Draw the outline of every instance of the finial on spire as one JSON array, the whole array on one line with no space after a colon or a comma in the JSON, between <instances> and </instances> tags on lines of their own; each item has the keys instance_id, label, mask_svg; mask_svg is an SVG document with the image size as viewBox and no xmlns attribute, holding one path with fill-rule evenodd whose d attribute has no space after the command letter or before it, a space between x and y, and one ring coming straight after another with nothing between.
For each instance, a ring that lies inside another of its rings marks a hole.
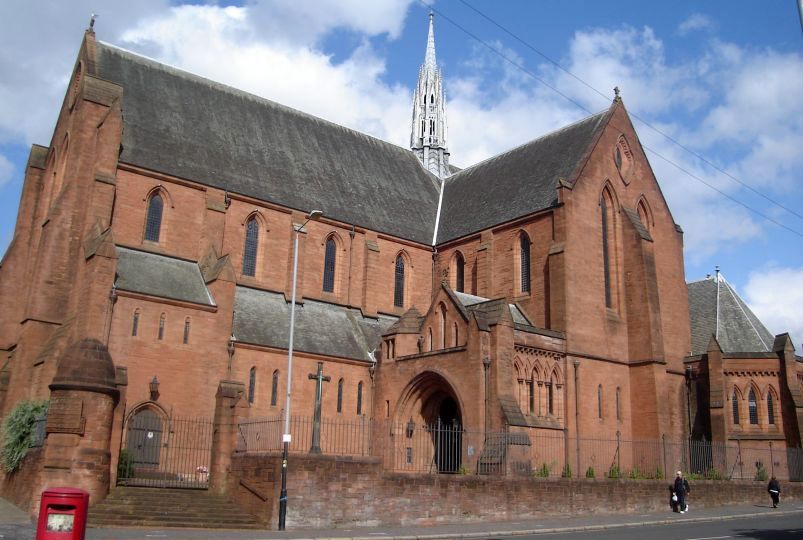
<instances>
[{"instance_id":1,"label":"finial on spire","mask_svg":"<svg viewBox=\"0 0 803 540\"><path fill-rule=\"evenodd\" d=\"M620 90L618 86L615 86L613 90L615 95L614 101L617 102L621 101Z\"/></svg>"},{"instance_id":2,"label":"finial on spire","mask_svg":"<svg viewBox=\"0 0 803 540\"><path fill-rule=\"evenodd\" d=\"M89 26L89 30L92 31L93 31L96 19L99 15L95 13L91 13L91 17Z\"/></svg>"}]
</instances>

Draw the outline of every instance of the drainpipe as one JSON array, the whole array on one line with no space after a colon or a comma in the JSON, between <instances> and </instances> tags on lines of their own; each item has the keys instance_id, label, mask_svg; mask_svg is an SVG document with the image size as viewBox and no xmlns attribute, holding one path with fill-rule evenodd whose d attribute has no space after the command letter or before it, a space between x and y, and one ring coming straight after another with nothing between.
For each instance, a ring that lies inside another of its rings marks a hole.
<instances>
[{"instance_id":1,"label":"drainpipe","mask_svg":"<svg viewBox=\"0 0 803 540\"><path fill-rule=\"evenodd\" d=\"M110 337L114 307L117 301L116 284L113 285L109 293L109 306L107 318L107 326L105 334L105 344L108 349Z\"/></svg>"},{"instance_id":2,"label":"drainpipe","mask_svg":"<svg viewBox=\"0 0 803 540\"><path fill-rule=\"evenodd\" d=\"M483 359L484 387L484 440L487 440L487 435L489 427L489 401L488 397L489 391L489 371L491 360L489 356L485 356Z\"/></svg>"},{"instance_id":3,"label":"drainpipe","mask_svg":"<svg viewBox=\"0 0 803 540\"><path fill-rule=\"evenodd\" d=\"M576 357L573 361L574 371L574 388L575 402L576 446L576 458L578 477L580 474L580 439L579 416L579 369L580 361Z\"/></svg>"}]
</instances>

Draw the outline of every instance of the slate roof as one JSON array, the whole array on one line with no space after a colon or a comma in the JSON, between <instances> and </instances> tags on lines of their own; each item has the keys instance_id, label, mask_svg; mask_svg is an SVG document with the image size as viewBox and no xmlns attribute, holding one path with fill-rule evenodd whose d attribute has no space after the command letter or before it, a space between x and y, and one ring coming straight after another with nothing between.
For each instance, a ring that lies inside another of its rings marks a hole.
<instances>
[{"instance_id":1,"label":"slate roof","mask_svg":"<svg viewBox=\"0 0 803 540\"><path fill-rule=\"evenodd\" d=\"M363 317L359 311L317 301L305 300L303 304L296 305L295 316L294 349L300 351L373 362L369 353L379 347L382 333L395 322L395 318L382 316L376 319ZM246 343L286 349L289 343L289 327L290 305L281 294L238 286L235 295L234 335L237 341Z\"/></svg>"},{"instance_id":2,"label":"slate roof","mask_svg":"<svg viewBox=\"0 0 803 540\"><path fill-rule=\"evenodd\" d=\"M575 180L571 176L585 155L599 129L605 125L609 109L571 125L460 171L446 179L437 243L445 242L557 205L557 185L561 178L570 181Z\"/></svg>"},{"instance_id":3,"label":"slate roof","mask_svg":"<svg viewBox=\"0 0 803 540\"><path fill-rule=\"evenodd\" d=\"M458 292L454 292L455 297L467 308L473 311L478 309L485 312L496 312L496 304L500 300L493 300L465 293ZM530 325L530 322L522 310L514 304L508 304L511 316L515 324L522 325ZM499 317L491 317L488 322L492 324L499 320Z\"/></svg>"},{"instance_id":4,"label":"slate roof","mask_svg":"<svg viewBox=\"0 0 803 540\"><path fill-rule=\"evenodd\" d=\"M162 255L129 249L117 246L118 263L115 284L118 289L166 298L213 306L214 301L204 282L200 269L196 263Z\"/></svg>"},{"instance_id":5,"label":"slate roof","mask_svg":"<svg viewBox=\"0 0 803 540\"><path fill-rule=\"evenodd\" d=\"M706 352L712 335L718 335L718 341L724 353L751 352L771 352L774 341L774 337L727 282L720 274L718 289L716 276L687 284L689 299L690 320L692 337L692 355L702 354ZM720 312L717 325L717 308Z\"/></svg>"},{"instance_id":6,"label":"slate roof","mask_svg":"<svg viewBox=\"0 0 803 540\"><path fill-rule=\"evenodd\" d=\"M211 186L303 211L319 209L330 218L431 245L439 195L436 178L424 170L413 153L408 150L230 87L213 82L104 43L97 42L96 76L123 86L122 111L124 122L120 161L199 182Z\"/></svg>"}]
</instances>

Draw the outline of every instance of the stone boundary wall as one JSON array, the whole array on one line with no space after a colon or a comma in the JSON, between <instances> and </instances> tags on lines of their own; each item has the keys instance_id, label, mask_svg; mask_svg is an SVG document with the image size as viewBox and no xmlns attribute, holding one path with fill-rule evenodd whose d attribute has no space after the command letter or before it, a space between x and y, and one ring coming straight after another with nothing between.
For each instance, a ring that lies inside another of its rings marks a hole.
<instances>
[{"instance_id":1,"label":"stone boundary wall","mask_svg":"<svg viewBox=\"0 0 803 540\"><path fill-rule=\"evenodd\" d=\"M44 453L44 448L29 448L22 462L17 470L11 473L3 472L0 481L0 495L20 508L27 511L34 502L39 503L33 499L40 497L40 493L33 493L34 489L40 485L40 478Z\"/></svg>"},{"instance_id":2,"label":"stone boundary wall","mask_svg":"<svg viewBox=\"0 0 803 540\"><path fill-rule=\"evenodd\" d=\"M613 480L518 478L499 478L470 475L414 475L383 472L379 460L368 458L345 459L328 456L306 456L290 455L288 471L288 528L345 528L363 526L425 525L461 522L524 519L535 519L545 515L600 514L669 510L669 480ZM277 454L240 454L233 457L228 493L233 499L274 529L277 525L281 456ZM692 481L689 503L692 509L733 504L770 504L765 482L735 481ZM803 500L803 483L782 482L782 500L794 499Z\"/></svg>"}]
</instances>

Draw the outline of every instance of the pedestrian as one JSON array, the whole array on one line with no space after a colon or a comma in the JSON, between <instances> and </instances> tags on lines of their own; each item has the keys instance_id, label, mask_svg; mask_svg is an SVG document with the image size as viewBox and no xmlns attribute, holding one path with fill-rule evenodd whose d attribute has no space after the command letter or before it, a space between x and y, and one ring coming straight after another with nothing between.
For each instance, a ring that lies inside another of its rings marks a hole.
<instances>
[{"instance_id":1,"label":"pedestrian","mask_svg":"<svg viewBox=\"0 0 803 540\"><path fill-rule=\"evenodd\" d=\"M770 494L773 504L773 508L777 508L779 503L780 495L780 485L778 481L773 475L768 485L768 493Z\"/></svg>"},{"instance_id":2,"label":"pedestrian","mask_svg":"<svg viewBox=\"0 0 803 540\"><path fill-rule=\"evenodd\" d=\"M685 504L684 511L687 512L689 511L689 504L690 486L688 481L684 476L683 480L683 484L685 492L684 502Z\"/></svg>"},{"instance_id":3,"label":"pedestrian","mask_svg":"<svg viewBox=\"0 0 803 540\"><path fill-rule=\"evenodd\" d=\"M681 471L677 471L676 476L674 483L674 493L677 498L677 504L679 509L679 513L683 514L686 512L685 495L686 493L684 484L684 480Z\"/></svg>"},{"instance_id":4,"label":"pedestrian","mask_svg":"<svg viewBox=\"0 0 803 540\"><path fill-rule=\"evenodd\" d=\"M669 502L671 510L675 513L678 512L678 508L677 497L674 491L674 487L671 483L668 487L669 493Z\"/></svg>"}]
</instances>

